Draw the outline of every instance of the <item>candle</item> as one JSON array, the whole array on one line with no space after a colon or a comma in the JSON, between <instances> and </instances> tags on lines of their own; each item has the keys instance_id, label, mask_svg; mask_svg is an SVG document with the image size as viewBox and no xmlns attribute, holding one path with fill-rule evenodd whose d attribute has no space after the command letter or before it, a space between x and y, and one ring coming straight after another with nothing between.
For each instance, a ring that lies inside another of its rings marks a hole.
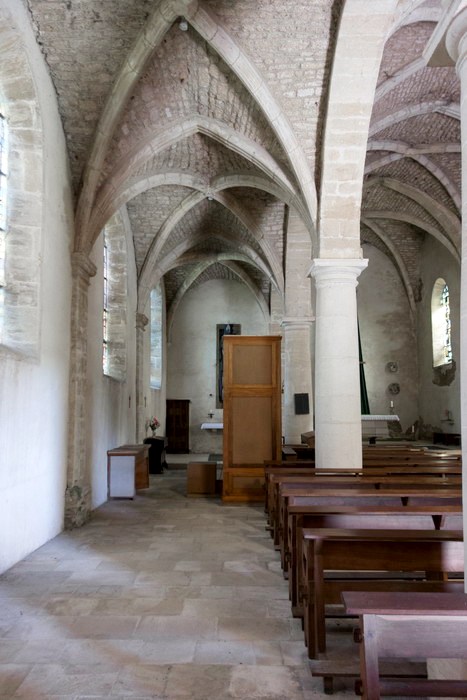
<instances>
[{"instance_id":1,"label":"candle","mask_svg":"<svg viewBox=\"0 0 467 700\"><path fill-rule=\"evenodd\" d=\"M394 403L391 399L390 403L390 407L392 408L394 407Z\"/></svg>"}]
</instances>

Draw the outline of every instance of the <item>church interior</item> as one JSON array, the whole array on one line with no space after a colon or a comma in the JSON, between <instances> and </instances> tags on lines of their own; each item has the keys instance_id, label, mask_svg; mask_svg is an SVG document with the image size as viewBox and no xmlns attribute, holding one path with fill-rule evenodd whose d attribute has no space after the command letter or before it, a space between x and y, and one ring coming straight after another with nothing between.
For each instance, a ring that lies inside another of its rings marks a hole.
<instances>
[{"instance_id":1,"label":"church interior","mask_svg":"<svg viewBox=\"0 0 467 700\"><path fill-rule=\"evenodd\" d=\"M280 459L281 445L298 445L312 434L317 469L361 470L366 448L363 416L379 422L387 444L442 446L461 456L466 439L467 396L461 382L467 367L467 312L463 289L462 214L463 129L467 121L467 6L459 0L0 0L0 598L6 605L0 619L0 698L162 698L166 700L248 698L304 700L323 696L322 686L310 676L300 623L291 617L287 588L259 503L186 498L182 465L222 458L233 431L245 454L260 443L263 409L237 409L237 428L227 430L223 372L231 339L249 337L279 339L275 447L265 459ZM108 451L122 445L141 445L149 436L152 416L159 424L155 436L166 438L168 473L152 476L150 488L129 501L109 500ZM266 372L266 362L252 360L247 374ZM180 403L185 409L183 426L176 422ZM335 696L354 695L344 687Z\"/></svg>"}]
</instances>

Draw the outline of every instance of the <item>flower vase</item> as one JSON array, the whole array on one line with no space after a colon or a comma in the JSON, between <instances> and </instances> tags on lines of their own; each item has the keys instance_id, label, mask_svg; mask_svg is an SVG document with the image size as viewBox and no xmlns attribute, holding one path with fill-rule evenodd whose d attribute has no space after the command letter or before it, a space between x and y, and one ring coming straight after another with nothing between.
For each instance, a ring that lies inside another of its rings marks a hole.
<instances>
[{"instance_id":1,"label":"flower vase","mask_svg":"<svg viewBox=\"0 0 467 700\"><path fill-rule=\"evenodd\" d=\"M156 438L157 429L152 429L152 438Z\"/></svg>"}]
</instances>

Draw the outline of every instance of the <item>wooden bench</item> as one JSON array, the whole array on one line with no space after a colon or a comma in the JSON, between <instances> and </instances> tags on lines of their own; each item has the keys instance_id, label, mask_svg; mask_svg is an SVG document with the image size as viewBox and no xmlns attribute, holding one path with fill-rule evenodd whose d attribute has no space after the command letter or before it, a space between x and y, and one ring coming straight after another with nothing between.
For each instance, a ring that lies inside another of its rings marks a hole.
<instances>
[{"instance_id":1,"label":"wooden bench","mask_svg":"<svg viewBox=\"0 0 467 700\"><path fill-rule=\"evenodd\" d=\"M360 633L361 685L356 690L366 700L377 700L383 695L400 695L414 697L467 697L467 680L433 679L381 678L380 665L384 657L403 659L417 657L429 659L444 658L467 659L467 595L463 593L400 593L396 592L372 593L351 591L342 594L346 614L360 616Z\"/></svg>"},{"instance_id":2,"label":"wooden bench","mask_svg":"<svg viewBox=\"0 0 467 700\"><path fill-rule=\"evenodd\" d=\"M337 605L344 590L383 591L446 591L459 584L451 584L442 579L449 573L462 576L464 567L464 549L461 531L412 530L408 532L397 530L332 529L304 529L302 563L303 573L304 629L309 658L317 658L318 654L326 652L325 607L330 604ZM429 571L426 578L407 579L406 574L411 575Z\"/></svg>"},{"instance_id":3,"label":"wooden bench","mask_svg":"<svg viewBox=\"0 0 467 700\"><path fill-rule=\"evenodd\" d=\"M308 505L319 505L319 499L325 499L328 504L335 505L339 504L359 506L374 505L396 506L401 505L406 506L409 502L414 505L456 505L462 502L461 484L455 484L440 488L432 484L426 484L421 481L416 486L393 482L391 488L377 489L373 482L360 482L350 485L339 482L339 486L330 489L328 485L316 488L308 482L294 484L290 483L282 483L279 487L276 510L272 524L274 531L274 544L279 550L287 534L288 512L288 503L291 496L301 496L309 499Z\"/></svg>"},{"instance_id":4,"label":"wooden bench","mask_svg":"<svg viewBox=\"0 0 467 700\"><path fill-rule=\"evenodd\" d=\"M287 536L287 548L284 555L288 563L289 596L293 617L303 617L303 605L299 597L300 585L300 571L302 536L303 528L314 528L411 529L441 529L462 530L462 504L444 506L421 506L417 505L397 506L370 506L358 507L346 505L342 506L323 505L317 506L302 505L300 497L291 497L289 501Z\"/></svg>"}]
</instances>

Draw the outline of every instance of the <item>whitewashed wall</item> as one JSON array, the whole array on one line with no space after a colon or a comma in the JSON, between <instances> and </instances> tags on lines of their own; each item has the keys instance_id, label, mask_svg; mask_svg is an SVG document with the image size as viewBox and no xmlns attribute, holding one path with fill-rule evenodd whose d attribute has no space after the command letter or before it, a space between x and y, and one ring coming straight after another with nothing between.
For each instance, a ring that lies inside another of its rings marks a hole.
<instances>
[{"instance_id":1,"label":"whitewashed wall","mask_svg":"<svg viewBox=\"0 0 467 700\"><path fill-rule=\"evenodd\" d=\"M127 339L127 367L126 380L121 382L104 375L102 365L102 320L103 298L103 238L101 234L93 249L91 258L97 268L97 274L91 281L89 292L88 336L88 382L87 405L88 440L88 464L91 475L92 495L92 504L94 508L107 500L107 450L125 443L135 443L136 416L135 393L136 345L136 270L131 238L127 237L128 254Z\"/></svg>"},{"instance_id":2,"label":"whitewashed wall","mask_svg":"<svg viewBox=\"0 0 467 700\"><path fill-rule=\"evenodd\" d=\"M14 0L0 0L0 13L4 19L8 12L19 30L38 95L43 129L43 157L44 205L42 213L42 257L40 290L40 343L37 361L14 359L0 350L0 570L5 570L60 532L63 526L67 451L70 305L71 294L70 253L73 223L71 193L64 138L53 89L41 55L36 45L23 4Z\"/></svg>"},{"instance_id":3,"label":"whitewashed wall","mask_svg":"<svg viewBox=\"0 0 467 700\"><path fill-rule=\"evenodd\" d=\"M200 430L201 423L210 421L208 414L210 410L214 410L214 420L222 421L223 415L222 409L216 409L216 324L235 323L241 324L242 335L267 335L269 331L269 319L265 319L259 306L247 288L239 282L226 280L212 280L191 290L186 294L177 310L172 329L171 339L167 349L168 363L167 388L167 398L176 399L190 399L190 451L196 453L222 453L222 433Z\"/></svg>"},{"instance_id":4,"label":"whitewashed wall","mask_svg":"<svg viewBox=\"0 0 467 700\"><path fill-rule=\"evenodd\" d=\"M411 314L408 299L396 269L390 260L379 250L372 246L363 245L363 256L369 259L368 267L360 276L357 291L359 320L366 382L371 414L388 414L390 410L390 401L394 401L394 412L399 415L403 431L407 431L418 417L418 363L415 328L415 320ZM397 395L390 394L388 386L392 383L399 383L401 392ZM398 371L394 373L388 372L387 362L398 362Z\"/></svg>"}]
</instances>

